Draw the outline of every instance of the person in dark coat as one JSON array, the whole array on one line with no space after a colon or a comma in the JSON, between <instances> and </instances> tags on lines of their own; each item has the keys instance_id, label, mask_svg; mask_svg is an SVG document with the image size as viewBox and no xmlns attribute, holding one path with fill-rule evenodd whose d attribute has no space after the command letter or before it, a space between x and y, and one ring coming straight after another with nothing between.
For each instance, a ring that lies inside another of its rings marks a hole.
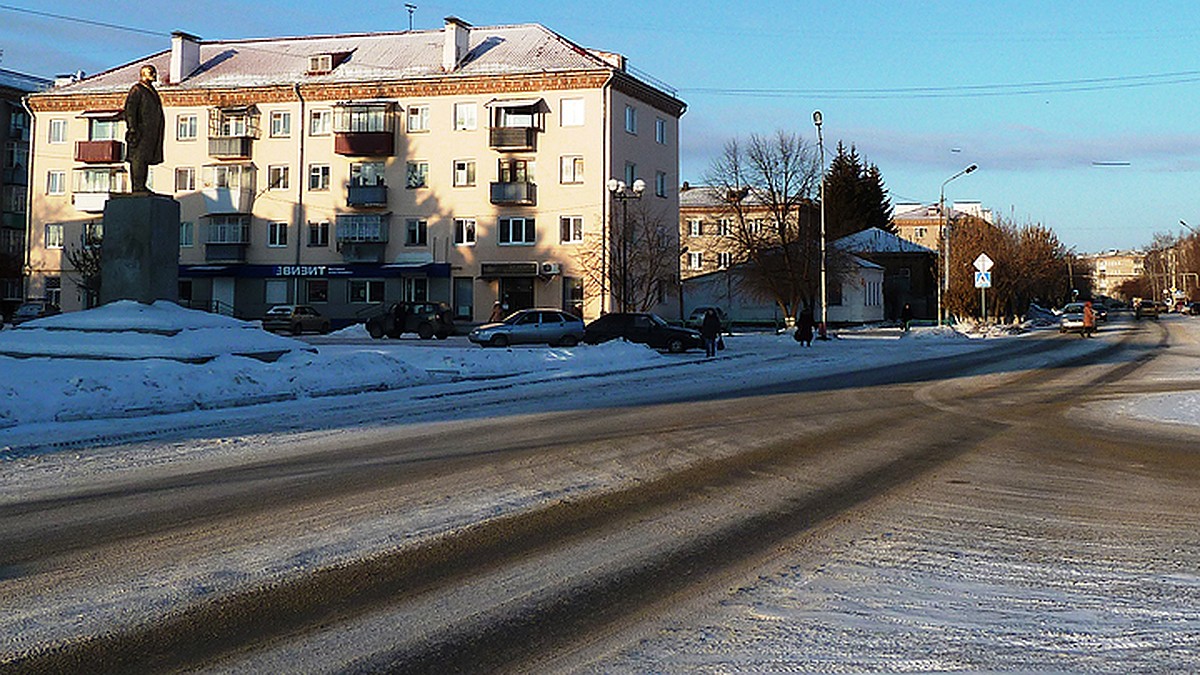
<instances>
[{"instance_id":1,"label":"person in dark coat","mask_svg":"<svg viewBox=\"0 0 1200 675\"><path fill-rule=\"evenodd\" d=\"M149 65L141 67L139 81L130 90L124 103L124 117L126 124L126 157L130 166L131 190L135 193L146 193L149 166L163 163L163 146L165 126L165 118L160 97L154 86L157 75L156 67Z\"/></svg>"},{"instance_id":2,"label":"person in dark coat","mask_svg":"<svg viewBox=\"0 0 1200 675\"><path fill-rule=\"evenodd\" d=\"M908 332L910 327L910 323L913 317L912 309L910 303L905 303L900 314L900 318L904 332Z\"/></svg>"},{"instance_id":3,"label":"person in dark coat","mask_svg":"<svg viewBox=\"0 0 1200 675\"><path fill-rule=\"evenodd\" d=\"M811 309L805 307L798 315L796 325L795 339L804 346L811 347L813 336L814 318Z\"/></svg>"},{"instance_id":4,"label":"person in dark coat","mask_svg":"<svg viewBox=\"0 0 1200 675\"><path fill-rule=\"evenodd\" d=\"M707 357L712 357L716 355L717 347L717 342L721 328L721 322L716 312L711 309L707 309L705 314L700 331L705 343L706 353Z\"/></svg>"}]
</instances>

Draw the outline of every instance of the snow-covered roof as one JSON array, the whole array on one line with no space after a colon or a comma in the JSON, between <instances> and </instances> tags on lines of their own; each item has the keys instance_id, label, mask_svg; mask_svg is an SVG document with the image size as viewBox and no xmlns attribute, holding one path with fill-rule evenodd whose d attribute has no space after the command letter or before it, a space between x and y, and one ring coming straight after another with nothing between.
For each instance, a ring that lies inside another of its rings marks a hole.
<instances>
[{"instance_id":1,"label":"snow-covered roof","mask_svg":"<svg viewBox=\"0 0 1200 675\"><path fill-rule=\"evenodd\" d=\"M0 88L6 88L24 92L33 92L42 90L48 88L52 83L50 80L20 73L13 71L4 69L0 69Z\"/></svg>"},{"instance_id":2,"label":"snow-covered roof","mask_svg":"<svg viewBox=\"0 0 1200 675\"><path fill-rule=\"evenodd\" d=\"M857 253L920 253L933 254L934 250L907 240L878 228L869 228L838 239L832 244L840 249Z\"/></svg>"},{"instance_id":3,"label":"snow-covered roof","mask_svg":"<svg viewBox=\"0 0 1200 675\"><path fill-rule=\"evenodd\" d=\"M696 186L688 185L680 191L680 208L703 208L712 209L721 208L729 203L723 193L724 189L711 186ZM747 193L741 200L743 204L751 206L764 206L766 202L754 189L747 189Z\"/></svg>"}]
</instances>

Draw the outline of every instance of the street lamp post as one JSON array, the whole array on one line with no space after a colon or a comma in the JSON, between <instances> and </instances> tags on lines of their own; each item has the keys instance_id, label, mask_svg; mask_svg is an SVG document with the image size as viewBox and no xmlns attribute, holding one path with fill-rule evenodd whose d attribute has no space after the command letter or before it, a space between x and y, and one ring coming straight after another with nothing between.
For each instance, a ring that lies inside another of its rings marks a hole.
<instances>
[{"instance_id":1,"label":"street lamp post","mask_svg":"<svg viewBox=\"0 0 1200 675\"><path fill-rule=\"evenodd\" d=\"M818 331L818 339L828 340L827 327L827 286L826 263L825 168L822 126L823 116L820 110L815 110L812 116L818 137L819 159L821 170L821 179L819 187L820 211L820 275L819 282L820 286L821 318Z\"/></svg>"},{"instance_id":2,"label":"street lamp post","mask_svg":"<svg viewBox=\"0 0 1200 675\"><path fill-rule=\"evenodd\" d=\"M937 297L938 301L938 320L939 326L943 324L945 320L944 300L942 295L948 294L950 279L950 239L949 222L945 216L945 187L952 181L977 169L977 164L973 164L960 171L943 182L941 186L939 200L939 224L943 242L944 282L939 284Z\"/></svg>"},{"instance_id":3,"label":"street lamp post","mask_svg":"<svg viewBox=\"0 0 1200 675\"><path fill-rule=\"evenodd\" d=\"M621 291L620 306L620 311L631 311L629 307L629 241L628 200L641 198L645 190L645 182L638 177L630 187L623 181L611 177L607 183L610 194L622 204L622 224L620 236L619 258L621 279L620 284ZM605 241L605 257L608 255L609 242Z\"/></svg>"}]
</instances>

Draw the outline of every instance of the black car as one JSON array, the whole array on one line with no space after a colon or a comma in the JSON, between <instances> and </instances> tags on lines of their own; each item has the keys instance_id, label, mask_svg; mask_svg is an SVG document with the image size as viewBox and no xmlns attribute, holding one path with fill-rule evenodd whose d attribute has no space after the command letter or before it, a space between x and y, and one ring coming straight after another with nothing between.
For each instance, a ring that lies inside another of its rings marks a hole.
<instances>
[{"instance_id":1,"label":"black car","mask_svg":"<svg viewBox=\"0 0 1200 675\"><path fill-rule=\"evenodd\" d=\"M61 313L60 308L56 305L43 301L27 301L18 307L12 317L12 324L15 326L30 320L56 315Z\"/></svg>"},{"instance_id":2,"label":"black car","mask_svg":"<svg viewBox=\"0 0 1200 675\"><path fill-rule=\"evenodd\" d=\"M584 340L587 344L597 344L617 338L622 338L630 342L644 344L656 349L665 349L675 354L689 349L703 347L704 343L701 334L695 330L673 326L657 315L650 313L611 313L597 319L586 326Z\"/></svg>"},{"instance_id":3,"label":"black car","mask_svg":"<svg viewBox=\"0 0 1200 675\"><path fill-rule=\"evenodd\" d=\"M398 339L404 332L415 333L422 339L430 339L434 337L444 339L454 333L455 329L450 310L444 303L401 303L395 303L386 311L367 320L366 329L372 338L379 339L385 336Z\"/></svg>"}]
</instances>

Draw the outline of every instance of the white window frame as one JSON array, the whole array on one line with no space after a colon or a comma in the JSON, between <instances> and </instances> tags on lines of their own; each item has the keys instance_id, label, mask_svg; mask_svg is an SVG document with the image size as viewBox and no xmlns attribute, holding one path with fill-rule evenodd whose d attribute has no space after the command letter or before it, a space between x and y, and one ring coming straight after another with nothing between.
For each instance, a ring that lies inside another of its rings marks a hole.
<instances>
[{"instance_id":1,"label":"white window frame","mask_svg":"<svg viewBox=\"0 0 1200 675\"><path fill-rule=\"evenodd\" d=\"M477 221L473 218L454 218L454 242L456 246L475 246L477 239Z\"/></svg>"},{"instance_id":2,"label":"white window frame","mask_svg":"<svg viewBox=\"0 0 1200 675\"><path fill-rule=\"evenodd\" d=\"M637 108L627 104L625 107L625 131L630 134L637 135L638 131L638 121Z\"/></svg>"},{"instance_id":3,"label":"white window frame","mask_svg":"<svg viewBox=\"0 0 1200 675\"><path fill-rule=\"evenodd\" d=\"M176 193L183 192L191 192L196 190L196 171L194 167L176 167L174 174L174 190Z\"/></svg>"},{"instance_id":4,"label":"white window frame","mask_svg":"<svg viewBox=\"0 0 1200 675\"><path fill-rule=\"evenodd\" d=\"M349 303L356 304L364 303L367 304L375 304L383 302L386 289L385 281L379 279L350 279L346 287L348 292L347 299ZM357 287L362 289L362 299L355 299L355 293Z\"/></svg>"},{"instance_id":5,"label":"white window frame","mask_svg":"<svg viewBox=\"0 0 1200 675\"><path fill-rule=\"evenodd\" d=\"M478 104L474 102L460 102L454 104L454 131L472 131L478 129Z\"/></svg>"},{"instance_id":6,"label":"white window frame","mask_svg":"<svg viewBox=\"0 0 1200 675\"><path fill-rule=\"evenodd\" d=\"M269 129L270 137L275 138L287 138L291 136L291 111L271 111L269 118Z\"/></svg>"},{"instance_id":7,"label":"white window frame","mask_svg":"<svg viewBox=\"0 0 1200 675\"><path fill-rule=\"evenodd\" d=\"M67 188L67 172L64 170L51 170L47 172L46 191L46 195L62 195L66 194Z\"/></svg>"},{"instance_id":8,"label":"white window frame","mask_svg":"<svg viewBox=\"0 0 1200 675\"><path fill-rule=\"evenodd\" d=\"M288 246L288 234L289 224L285 222L268 221L267 247L272 248L283 248Z\"/></svg>"},{"instance_id":9,"label":"white window frame","mask_svg":"<svg viewBox=\"0 0 1200 675\"><path fill-rule=\"evenodd\" d=\"M290 165L268 165L268 190L285 190L289 189L290 183Z\"/></svg>"},{"instance_id":10,"label":"white window frame","mask_svg":"<svg viewBox=\"0 0 1200 675\"><path fill-rule=\"evenodd\" d=\"M429 187L428 176L429 178L429 165L428 161L420 160L412 160L407 162L405 183L407 189L421 189Z\"/></svg>"},{"instance_id":11,"label":"white window frame","mask_svg":"<svg viewBox=\"0 0 1200 675\"><path fill-rule=\"evenodd\" d=\"M717 264L719 269L727 269L732 266L732 252L717 252Z\"/></svg>"},{"instance_id":12,"label":"white window frame","mask_svg":"<svg viewBox=\"0 0 1200 675\"><path fill-rule=\"evenodd\" d=\"M703 256L702 252L688 252L688 269L694 271L703 269Z\"/></svg>"},{"instance_id":13,"label":"white window frame","mask_svg":"<svg viewBox=\"0 0 1200 675\"><path fill-rule=\"evenodd\" d=\"M406 128L409 133L424 133L430 131L430 104L419 104L408 106L406 114Z\"/></svg>"},{"instance_id":14,"label":"white window frame","mask_svg":"<svg viewBox=\"0 0 1200 675\"><path fill-rule=\"evenodd\" d=\"M452 183L454 187L472 187L476 185L476 161L473 159L460 159L452 161L453 172Z\"/></svg>"},{"instance_id":15,"label":"white window frame","mask_svg":"<svg viewBox=\"0 0 1200 675\"><path fill-rule=\"evenodd\" d=\"M583 228L584 220L582 216L576 215L565 215L560 217L560 243L565 244L579 244L583 243Z\"/></svg>"},{"instance_id":16,"label":"white window frame","mask_svg":"<svg viewBox=\"0 0 1200 675\"><path fill-rule=\"evenodd\" d=\"M331 168L329 164L311 164L309 168L308 185L309 191L329 191L331 180Z\"/></svg>"},{"instance_id":17,"label":"white window frame","mask_svg":"<svg viewBox=\"0 0 1200 675\"><path fill-rule=\"evenodd\" d=\"M332 127L332 109L317 109L310 111L309 122L309 136L325 136L330 135Z\"/></svg>"},{"instance_id":18,"label":"white window frame","mask_svg":"<svg viewBox=\"0 0 1200 675\"><path fill-rule=\"evenodd\" d=\"M64 144L68 142L68 133L67 135L68 121L65 119L50 119L48 127L48 143L53 144Z\"/></svg>"},{"instance_id":19,"label":"white window frame","mask_svg":"<svg viewBox=\"0 0 1200 675\"><path fill-rule=\"evenodd\" d=\"M732 220L728 218L722 218L718 220L717 227L717 235L722 237L729 236L733 226Z\"/></svg>"},{"instance_id":20,"label":"white window frame","mask_svg":"<svg viewBox=\"0 0 1200 675\"><path fill-rule=\"evenodd\" d=\"M194 114L178 114L176 120L176 140L185 142L197 140L199 130L198 115Z\"/></svg>"},{"instance_id":21,"label":"white window frame","mask_svg":"<svg viewBox=\"0 0 1200 675\"><path fill-rule=\"evenodd\" d=\"M560 101L560 125L563 127L573 127L584 126L586 117L585 114L586 108L584 98L565 98Z\"/></svg>"},{"instance_id":22,"label":"white window frame","mask_svg":"<svg viewBox=\"0 0 1200 675\"><path fill-rule=\"evenodd\" d=\"M560 184L582 184L584 181L584 155L565 155L560 158Z\"/></svg>"},{"instance_id":23,"label":"white window frame","mask_svg":"<svg viewBox=\"0 0 1200 675\"><path fill-rule=\"evenodd\" d=\"M665 145L667 141L666 138L667 135L666 130L666 120L660 117L656 117L655 124L655 140L657 144Z\"/></svg>"},{"instance_id":24,"label":"white window frame","mask_svg":"<svg viewBox=\"0 0 1200 675\"><path fill-rule=\"evenodd\" d=\"M505 217L498 220L497 244L501 246L531 246L536 245L537 236L535 219L526 217Z\"/></svg>"},{"instance_id":25,"label":"white window frame","mask_svg":"<svg viewBox=\"0 0 1200 675\"><path fill-rule=\"evenodd\" d=\"M703 221L699 218L692 218L687 220L688 230L688 237L698 237L703 235Z\"/></svg>"},{"instance_id":26,"label":"white window frame","mask_svg":"<svg viewBox=\"0 0 1200 675\"><path fill-rule=\"evenodd\" d=\"M179 239L181 248L192 248L194 245L195 226L193 221L180 221L180 232Z\"/></svg>"},{"instance_id":27,"label":"white window frame","mask_svg":"<svg viewBox=\"0 0 1200 675\"><path fill-rule=\"evenodd\" d=\"M44 247L47 249L62 249L64 246L65 232L63 223L46 223L44 229Z\"/></svg>"}]
</instances>

